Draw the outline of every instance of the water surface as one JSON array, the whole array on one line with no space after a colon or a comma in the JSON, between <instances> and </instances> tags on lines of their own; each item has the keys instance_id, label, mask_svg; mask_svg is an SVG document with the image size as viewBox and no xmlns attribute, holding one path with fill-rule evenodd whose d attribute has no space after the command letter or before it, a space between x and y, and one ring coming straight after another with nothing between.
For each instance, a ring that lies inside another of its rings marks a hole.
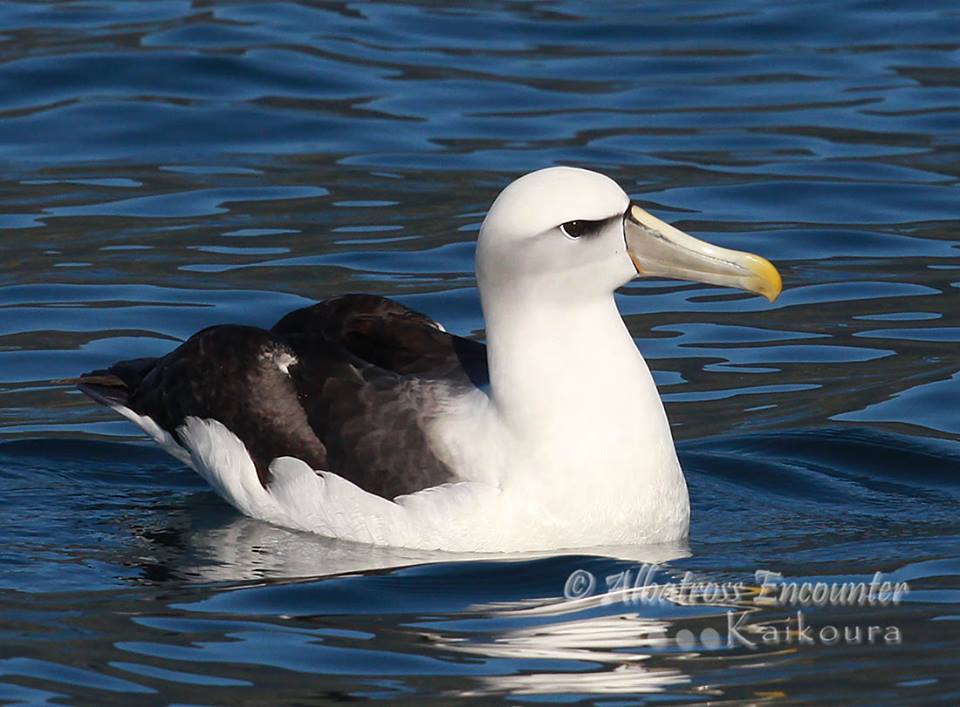
<instances>
[{"instance_id":1,"label":"water surface","mask_svg":"<svg viewBox=\"0 0 960 707\"><path fill-rule=\"evenodd\" d=\"M960 14L952 3L783 2L533 3L466 4L450 9L419 3L8 2L0 6L0 554L0 702L302 703L336 699L506 696L512 701L890 703L960 702L960 483L958 178L960 159ZM146 443L135 429L56 381L119 359L162 354L201 327L228 321L267 326L289 309L351 290L390 295L466 335L482 336L472 245L483 214L498 191L520 173L552 164L575 164L606 172L655 214L720 245L761 252L779 265L787 288L778 303L695 284L640 280L619 293L621 311L660 384L691 490L693 517L689 544L674 547L590 548L556 555L464 558L356 547L239 518L191 472ZM603 596L609 584L634 583L655 562L659 583L756 587L758 569L813 583L871 582L877 572L910 588L897 604L797 607L758 602L756 598ZM778 642L752 646L729 641L731 616L744 618L747 639L780 630ZM802 643L799 623L839 629L839 641ZM901 640L866 639L871 625Z\"/></svg>"}]
</instances>

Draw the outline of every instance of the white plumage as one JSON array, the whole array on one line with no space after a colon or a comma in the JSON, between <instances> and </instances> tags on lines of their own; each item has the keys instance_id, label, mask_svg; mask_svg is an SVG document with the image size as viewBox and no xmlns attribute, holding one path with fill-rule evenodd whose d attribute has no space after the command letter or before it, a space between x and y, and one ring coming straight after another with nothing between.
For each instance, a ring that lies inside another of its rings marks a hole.
<instances>
[{"instance_id":1,"label":"white plumage","mask_svg":"<svg viewBox=\"0 0 960 707\"><path fill-rule=\"evenodd\" d=\"M671 275L736 286L775 298L780 288L779 277L767 260L704 244L645 213L609 178L584 170L554 167L527 175L510 185L495 201L480 231L477 254L478 281L486 324L490 387L455 391L435 404L424 434L430 449L453 472L454 481L391 499L367 492L347 479L292 457L278 457L269 464L270 480L265 486L243 441L220 421L189 416L177 430L182 447L155 422L112 401L105 401L140 426L167 450L191 464L221 496L245 514L276 524L361 543L459 551L516 551L677 541L688 533L689 499L664 410L649 370L616 309L613 291L639 275ZM301 362L283 353L274 362L285 375Z\"/></svg>"}]
</instances>

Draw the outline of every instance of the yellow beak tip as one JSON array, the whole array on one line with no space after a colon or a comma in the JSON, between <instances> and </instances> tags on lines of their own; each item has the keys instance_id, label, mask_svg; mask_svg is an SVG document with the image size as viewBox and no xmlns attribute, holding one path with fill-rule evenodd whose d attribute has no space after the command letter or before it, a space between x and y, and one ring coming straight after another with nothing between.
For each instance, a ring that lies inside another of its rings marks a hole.
<instances>
[{"instance_id":1,"label":"yellow beak tip","mask_svg":"<svg viewBox=\"0 0 960 707\"><path fill-rule=\"evenodd\" d=\"M764 296L772 303L778 298L782 291L782 277L774 265L764 258L751 254L750 261L748 266L752 273L751 281L749 289Z\"/></svg>"}]
</instances>

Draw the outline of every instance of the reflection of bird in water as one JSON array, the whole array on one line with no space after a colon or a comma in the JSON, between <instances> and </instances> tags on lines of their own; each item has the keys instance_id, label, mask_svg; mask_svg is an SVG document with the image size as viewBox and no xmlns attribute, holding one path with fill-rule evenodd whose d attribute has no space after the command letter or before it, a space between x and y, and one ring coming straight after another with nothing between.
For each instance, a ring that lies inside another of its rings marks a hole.
<instances>
[{"instance_id":1,"label":"reflection of bird in water","mask_svg":"<svg viewBox=\"0 0 960 707\"><path fill-rule=\"evenodd\" d=\"M351 573L374 572L387 569L434 563L481 561L492 559L489 553L452 552L375 546L320 537L312 533L287 529L244 517L210 517L208 508L200 518L181 517L165 527L142 528L136 533L150 548L149 553L139 549L135 560L128 563L140 568L147 581L162 581L175 577L178 581L215 582L223 581L316 579ZM685 543L665 543L656 545L604 546L591 548L589 553L636 563L661 563L688 556L689 552ZM496 560L532 560L555 555L550 550L497 554ZM557 587L558 594L563 590L562 577Z\"/></svg>"},{"instance_id":2,"label":"reflection of bird in water","mask_svg":"<svg viewBox=\"0 0 960 707\"><path fill-rule=\"evenodd\" d=\"M384 545L469 551L504 551L674 541L687 536L690 503L666 417L651 374L617 311L613 291L637 276L677 277L745 289L775 299L781 288L778 272L765 259L700 242L642 210L609 178L584 170L559 167L538 171L516 180L499 195L482 225L477 248L477 273L487 332L487 345L445 333L441 325L388 299L348 295L290 313L269 330L228 325L205 329L163 358L122 362L80 378L82 390L137 423L167 450L195 468L226 499L249 516L342 539Z\"/></svg>"},{"instance_id":3,"label":"reflection of bird in water","mask_svg":"<svg viewBox=\"0 0 960 707\"><path fill-rule=\"evenodd\" d=\"M651 659L670 643L671 621L645 617L634 611L623 612L623 604L611 603L614 613L597 616L594 612L606 602L601 595L583 600L563 601L532 600L512 606L473 607L473 611L500 625L517 626L497 632L492 640L475 639L465 640L436 632L426 634L430 640L448 650L484 658L499 658L514 661L559 661L563 664L592 665L592 670L565 671L561 669L477 677L468 688L457 693L464 696L490 695L507 693L520 695L604 693L609 694L661 693L688 683L689 679L679 668L652 663Z\"/></svg>"}]
</instances>

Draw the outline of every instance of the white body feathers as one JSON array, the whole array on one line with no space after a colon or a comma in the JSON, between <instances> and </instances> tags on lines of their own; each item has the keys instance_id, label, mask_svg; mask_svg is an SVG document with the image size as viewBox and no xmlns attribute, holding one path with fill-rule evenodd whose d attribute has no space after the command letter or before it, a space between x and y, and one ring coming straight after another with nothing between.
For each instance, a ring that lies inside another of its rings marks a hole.
<instances>
[{"instance_id":1,"label":"white body feathers","mask_svg":"<svg viewBox=\"0 0 960 707\"><path fill-rule=\"evenodd\" d=\"M689 520L688 491L677 459L667 419L648 367L637 350L615 306L613 292L638 274L625 245L622 217L630 202L626 194L609 178L582 170L554 167L518 179L498 197L482 227L477 252L478 279L488 335L489 391L476 390L448 399L426 433L432 450L453 472L458 481L390 500L368 493L343 478L290 457L276 458L270 465L271 479L265 489L241 440L217 420L187 418L178 432L187 452L151 420L113 404L179 459L186 459L228 501L244 514L277 524L362 543L460 551L513 551L670 542L686 537ZM559 226L580 218L598 224L593 235L575 238Z\"/></svg>"}]
</instances>

